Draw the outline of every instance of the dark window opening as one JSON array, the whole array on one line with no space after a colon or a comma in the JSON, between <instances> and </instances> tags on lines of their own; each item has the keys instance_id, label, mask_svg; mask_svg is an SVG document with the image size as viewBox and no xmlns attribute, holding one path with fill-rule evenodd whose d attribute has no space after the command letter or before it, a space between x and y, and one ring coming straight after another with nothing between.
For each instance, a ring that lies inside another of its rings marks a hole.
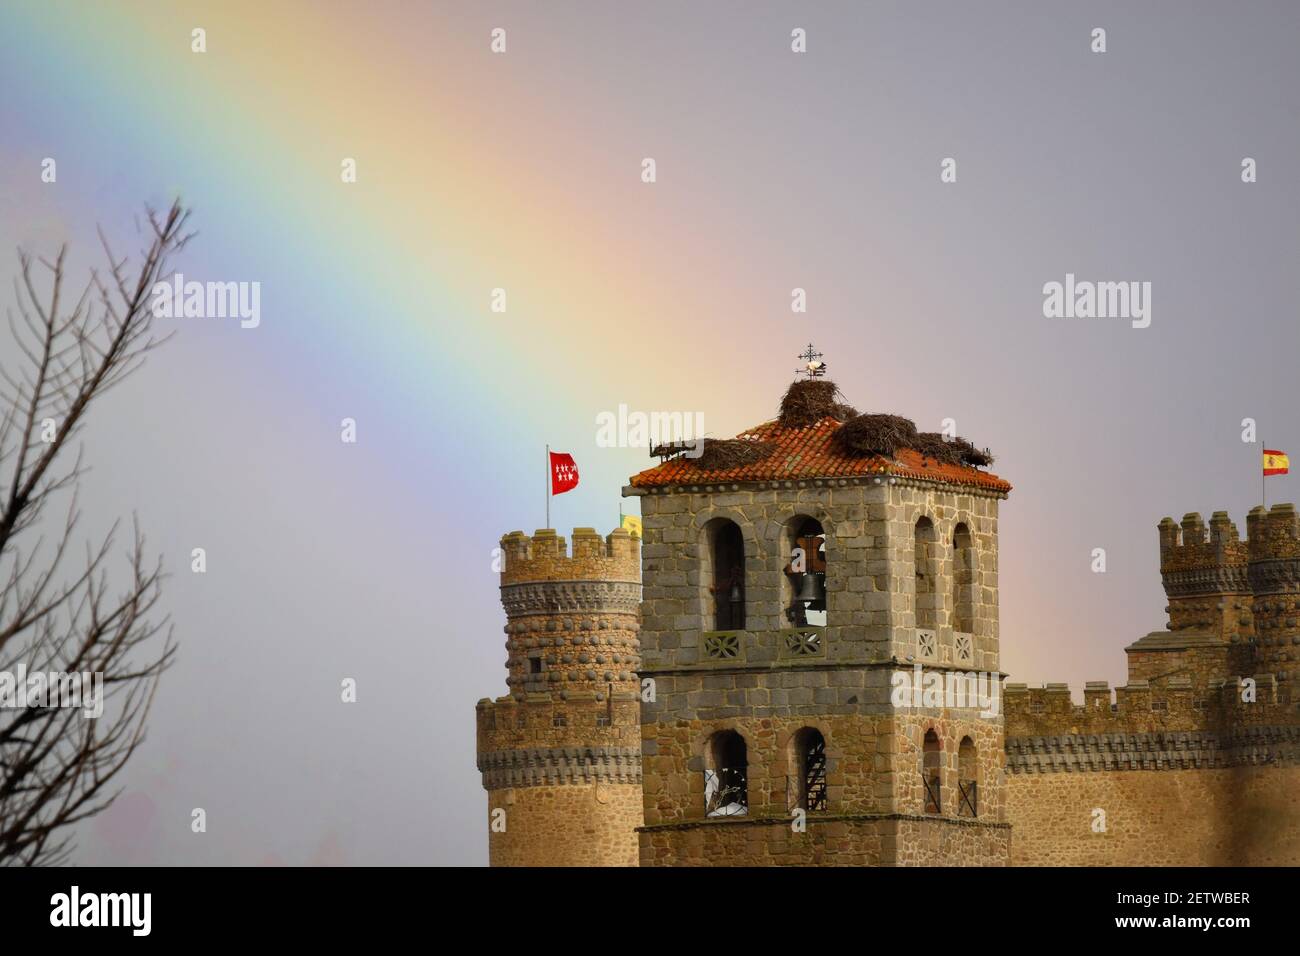
<instances>
[{"instance_id":1,"label":"dark window opening","mask_svg":"<svg viewBox=\"0 0 1300 956\"><path fill-rule=\"evenodd\" d=\"M713 581L710 589L714 604L714 629L720 631L743 630L745 626L745 565L744 544L740 529L735 523L724 519L717 522L710 535L710 546Z\"/></svg>"},{"instance_id":2,"label":"dark window opening","mask_svg":"<svg viewBox=\"0 0 1300 956\"><path fill-rule=\"evenodd\" d=\"M924 736L922 778L925 791L925 813L942 814L941 785L941 767L942 755L940 743L935 731L929 729Z\"/></svg>"},{"instance_id":3,"label":"dark window opening","mask_svg":"<svg viewBox=\"0 0 1300 956\"><path fill-rule=\"evenodd\" d=\"M533 675L542 673L542 661L540 657L529 657L529 673Z\"/></svg>"},{"instance_id":4,"label":"dark window opening","mask_svg":"<svg viewBox=\"0 0 1300 956\"><path fill-rule=\"evenodd\" d=\"M976 748L972 739L968 736L963 738L959 748L958 759L959 770L958 777L958 816L978 817L978 765Z\"/></svg>"},{"instance_id":5,"label":"dark window opening","mask_svg":"<svg viewBox=\"0 0 1300 956\"><path fill-rule=\"evenodd\" d=\"M789 598L785 617L795 626L824 626L827 621L826 566L825 535L821 523L809 517L792 526L793 535L787 542L791 561L783 568L788 584L787 594Z\"/></svg>"},{"instance_id":6,"label":"dark window opening","mask_svg":"<svg viewBox=\"0 0 1300 956\"><path fill-rule=\"evenodd\" d=\"M560 714L555 714L553 717L553 727L559 728L567 726L567 719L566 715Z\"/></svg>"},{"instance_id":7,"label":"dark window opening","mask_svg":"<svg viewBox=\"0 0 1300 956\"><path fill-rule=\"evenodd\" d=\"M934 526L929 518L923 516L917 522L914 529L915 603L915 620L917 628L932 629L936 628L936 590L935 547L936 539Z\"/></svg>"},{"instance_id":8,"label":"dark window opening","mask_svg":"<svg viewBox=\"0 0 1300 956\"><path fill-rule=\"evenodd\" d=\"M963 523L959 523L954 531L953 550L953 596L954 630L961 633L974 633L975 592L974 581L974 553L972 540L968 527Z\"/></svg>"},{"instance_id":9,"label":"dark window opening","mask_svg":"<svg viewBox=\"0 0 1300 956\"><path fill-rule=\"evenodd\" d=\"M748 805L747 784L747 748L744 738L735 731L718 731L709 741L708 766L705 772L705 789L706 815L710 817L740 815L746 814Z\"/></svg>"},{"instance_id":10,"label":"dark window opening","mask_svg":"<svg viewBox=\"0 0 1300 956\"><path fill-rule=\"evenodd\" d=\"M793 760L793 778L794 800L792 809L798 808L810 812L826 810L827 799L825 739L816 728L803 728L794 735L791 744Z\"/></svg>"}]
</instances>

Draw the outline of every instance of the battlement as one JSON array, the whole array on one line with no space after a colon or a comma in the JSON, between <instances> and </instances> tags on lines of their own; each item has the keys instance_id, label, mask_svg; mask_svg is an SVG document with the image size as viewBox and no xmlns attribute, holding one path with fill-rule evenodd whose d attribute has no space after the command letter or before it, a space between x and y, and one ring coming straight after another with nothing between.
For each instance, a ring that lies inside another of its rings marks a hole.
<instances>
[{"instance_id":1,"label":"battlement","mask_svg":"<svg viewBox=\"0 0 1300 956\"><path fill-rule=\"evenodd\" d=\"M1292 503L1279 503L1266 510L1262 505L1252 509L1247 516L1247 536L1244 541L1226 512L1214 511L1208 526L1198 512L1188 512L1178 524L1169 517L1163 518L1158 525L1160 544L1160 568L1162 573L1234 567L1240 567L1255 561L1300 559L1300 514Z\"/></svg>"},{"instance_id":2,"label":"battlement","mask_svg":"<svg viewBox=\"0 0 1300 956\"><path fill-rule=\"evenodd\" d=\"M1237 677L1214 680L1198 688L1187 675L1173 675L1154 684L1146 680L1130 680L1127 685L1112 689L1107 682L1086 682L1083 705L1075 704L1069 685L1051 682L1039 688L1020 683L1008 683L1004 689L1005 734L1008 738L1017 736L1101 732L1145 733L1160 730L1220 729L1226 726L1295 723L1295 707L1279 699L1277 681L1274 674L1260 674L1248 679Z\"/></svg>"},{"instance_id":3,"label":"battlement","mask_svg":"<svg viewBox=\"0 0 1300 956\"><path fill-rule=\"evenodd\" d=\"M1160 543L1160 569L1163 574L1189 571L1244 567L1249 560L1249 548L1247 542L1241 540L1237 528L1225 511L1215 511L1212 516L1208 528L1199 512L1191 512L1184 515L1180 526L1167 516L1158 523Z\"/></svg>"},{"instance_id":4,"label":"battlement","mask_svg":"<svg viewBox=\"0 0 1300 956\"><path fill-rule=\"evenodd\" d=\"M531 537L518 530L502 537L500 544L505 559L501 574L501 585L553 581L607 581L640 582L640 541L625 529L619 528L603 538L592 528L574 528L572 535L572 555L567 548L566 540L553 529L539 529Z\"/></svg>"},{"instance_id":5,"label":"battlement","mask_svg":"<svg viewBox=\"0 0 1300 956\"><path fill-rule=\"evenodd\" d=\"M640 756L639 698L635 693L616 691L607 695L578 690L564 694L529 694L521 700L511 697L479 700L476 709L478 762L485 788L585 782L640 783Z\"/></svg>"},{"instance_id":6,"label":"battlement","mask_svg":"<svg viewBox=\"0 0 1300 956\"><path fill-rule=\"evenodd\" d=\"M1247 520L1249 547L1250 562L1282 560L1300 561L1300 515L1292 503L1282 503L1267 510L1262 506L1257 506L1249 512Z\"/></svg>"},{"instance_id":7,"label":"battlement","mask_svg":"<svg viewBox=\"0 0 1300 956\"><path fill-rule=\"evenodd\" d=\"M615 689L607 692L580 690L551 693L546 692L479 700L476 706L480 732L492 735L495 743L513 746L563 746L571 743L591 741L593 732L614 737L624 736L620 728L632 727L635 731L629 739L639 743L639 696L635 691Z\"/></svg>"},{"instance_id":8,"label":"battlement","mask_svg":"<svg viewBox=\"0 0 1300 956\"><path fill-rule=\"evenodd\" d=\"M1159 524L1160 564L1163 585L1170 602L1168 607L1170 632L1211 634L1220 644L1254 643L1258 638L1266 647L1292 643L1296 595L1300 590L1300 516L1289 502L1266 509L1260 505L1248 512L1246 540L1242 539L1226 512L1214 512L1208 527L1198 513L1187 513L1179 526L1166 516ZM1269 661L1269 669L1288 660L1280 651ZM1287 667L1280 666L1275 669L1281 680L1287 680ZM1280 607L1272 596L1284 595ZM1266 601L1257 600L1262 595L1271 596Z\"/></svg>"}]
</instances>

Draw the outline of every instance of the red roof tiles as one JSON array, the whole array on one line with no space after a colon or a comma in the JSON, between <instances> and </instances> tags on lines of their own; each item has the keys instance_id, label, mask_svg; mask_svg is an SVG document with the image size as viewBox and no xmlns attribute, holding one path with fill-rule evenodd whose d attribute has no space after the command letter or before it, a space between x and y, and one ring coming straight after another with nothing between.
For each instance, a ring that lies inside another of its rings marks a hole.
<instances>
[{"instance_id":1,"label":"red roof tiles","mask_svg":"<svg viewBox=\"0 0 1300 956\"><path fill-rule=\"evenodd\" d=\"M819 478L880 474L974 486L1004 492L1010 492L1012 485L997 476L969 466L942 463L911 449L899 449L893 459L881 456L864 457L845 454L832 446L832 438L841 423L828 417L813 425L802 428L785 428L774 420L741 434L738 438L770 442L776 446L763 460L739 467L707 471L696 466L696 460L679 456L631 477L632 487L650 487Z\"/></svg>"}]
</instances>

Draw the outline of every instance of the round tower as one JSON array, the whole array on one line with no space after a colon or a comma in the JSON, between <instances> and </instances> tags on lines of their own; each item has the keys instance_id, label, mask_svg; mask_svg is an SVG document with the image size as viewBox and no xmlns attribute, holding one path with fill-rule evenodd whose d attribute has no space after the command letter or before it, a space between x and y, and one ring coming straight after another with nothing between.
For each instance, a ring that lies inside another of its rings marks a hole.
<instances>
[{"instance_id":1,"label":"round tower","mask_svg":"<svg viewBox=\"0 0 1300 956\"><path fill-rule=\"evenodd\" d=\"M642 810L638 681L639 658L640 542L622 528L603 538L591 528L578 528L573 531L572 555L554 529L538 530L531 538L518 530L502 538L501 598L506 614L507 696L477 703L477 760L489 803L489 857L492 866L636 865Z\"/></svg>"},{"instance_id":2,"label":"round tower","mask_svg":"<svg viewBox=\"0 0 1300 956\"><path fill-rule=\"evenodd\" d=\"M1276 678L1279 698L1283 701L1297 700L1296 684L1300 679L1300 517L1292 503L1274 505L1270 510L1258 505L1248 514L1249 576L1255 597L1254 608L1258 647L1258 663L1261 673L1273 673Z\"/></svg>"}]
</instances>

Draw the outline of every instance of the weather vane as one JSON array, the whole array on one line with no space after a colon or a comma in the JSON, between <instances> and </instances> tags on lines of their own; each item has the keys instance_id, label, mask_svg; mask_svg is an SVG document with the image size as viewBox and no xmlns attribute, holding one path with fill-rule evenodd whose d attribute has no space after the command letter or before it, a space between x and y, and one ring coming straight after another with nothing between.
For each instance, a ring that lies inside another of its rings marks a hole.
<instances>
[{"instance_id":1,"label":"weather vane","mask_svg":"<svg viewBox=\"0 0 1300 956\"><path fill-rule=\"evenodd\" d=\"M813 344L809 343L805 351L797 357L805 360L805 365L800 369L796 370L796 374L805 374L809 380L822 376L826 373L827 363L820 361L823 355L815 350Z\"/></svg>"}]
</instances>

